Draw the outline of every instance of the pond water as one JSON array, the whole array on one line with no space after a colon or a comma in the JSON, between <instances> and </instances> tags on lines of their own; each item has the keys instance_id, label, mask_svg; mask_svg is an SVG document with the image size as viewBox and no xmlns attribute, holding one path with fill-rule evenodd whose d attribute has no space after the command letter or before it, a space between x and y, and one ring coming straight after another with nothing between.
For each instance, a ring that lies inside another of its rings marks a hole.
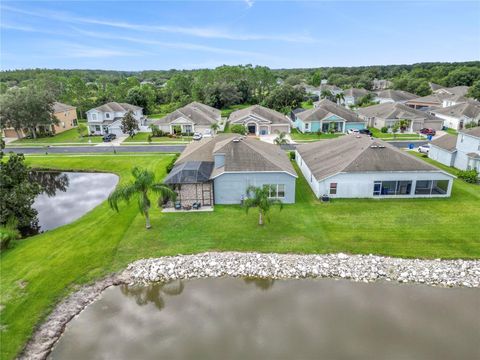
<instances>
[{"instance_id":1,"label":"pond water","mask_svg":"<svg viewBox=\"0 0 480 360\"><path fill-rule=\"evenodd\" d=\"M145 286L121 286L108 288L98 300L89 306L68 324L64 333L50 355L51 359L259 359L472 359L480 357L480 293L478 289L457 288L447 289L416 285L402 285L386 283L365 284L342 280L318 279L292 280L269 280L222 278L183 281Z\"/></svg>"},{"instance_id":2,"label":"pond water","mask_svg":"<svg viewBox=\"0 0 480 360\"><path fill-rule=\"evenodd\" d=\"M39 231L47 231L72 222L91 210L106 199L115 187L118 181L118 176L113 174L101 173L66 172L36 171L31 173L31 177L42 185L44 190L35 200L33 207L38 211L38 219Z\"/></svg>"}]
</instances>

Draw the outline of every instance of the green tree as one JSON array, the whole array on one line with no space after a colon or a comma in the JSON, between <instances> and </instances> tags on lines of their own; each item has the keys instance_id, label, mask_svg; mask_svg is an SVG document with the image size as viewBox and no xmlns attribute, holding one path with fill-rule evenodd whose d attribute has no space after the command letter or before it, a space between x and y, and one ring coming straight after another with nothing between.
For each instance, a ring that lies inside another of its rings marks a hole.
<instances>
[{"instance_id":1,"label":"green tree","mask_svg":"<svg viewBox=\"0 0 480 360\"><path fill-rule=\"evenodd\" d=\"M241 95L234 84L230 84L225 82L216 83L211 84L207 84L204 88L204 100L207 105L220 109L226 107L239 103L241 99Z\"/></svg>"},{"instance_id":2,"label":"green tree","mask_svg":"<svg viewBox=\"0 0 480 360\"><path fill-rule=\"evenodd\" d=\"M322 76L322 72L319 70L318 70L314 72L309 81L309 84L313 86L317 87L321 84Z\"/></svg>"},{"instance_id":3,"label":"green tree","mask_svg":"<svg viewBox=\"0 0 480 360\"><path fill-rule=\"evenodd\" d=\"M398 125L401 132L401 133L405 132L405 131L410 125L410 123L411 121L407 119L402 119L398 121Z\"/></svg>"},{"instance_id":4,"label":"green tree","mask_svg":"<svg viewBox=\"0 0 480 360\"><path fill-rule=\"evenodd\" d=\"M128 203L132 198L136 198L140 213L145 217L147 230L151 228L149 212L151 205L150 198L151 194L159 194L158 202L159 206L165 199L176 199L176 194L166 184L155 182L155 174L151 171L134 167L132 170L133 181L129 183L118 186L109 196L108 201L111 208L118 212L119 210L119 202L124 201Z\"/></svg>"},{"instance_id":5,"label":"green tree","mask_svg":"<svg viewBox=\"0 0 480 360\"><path fill-rule=\"evenodd\" d=\"M145 114L149 114L154 104L156 97L155 91L151 85L139 85L129 89L126 96L126 102L130 104L142 107L145 111Z\"/></svg>"},{"instance_id":6,"label":"green tree","mask_svg":"<svg viewBox=\"0 0 480 360\"><path fill-rule=\"evenodd\" d=\"M79 123L77 127L77 131L80 137L83 138L86 134L87 136L88 130L87 126L83 123Z\"/></svg>"},{"instance_id":7,"label":"green tree","mask_svg":"<svg viewBox=\"0 0 480 360\"><path fill-rule=\"evenodd\" d=\"M396 137L396 135L400 128L400 124L401 123L397 122L393 125L392 129L393 137L394 140Z\"/></svg>"},{"instance_id":8,"label":"green tree","mask_svg":"<svg viewBox=\"0 0 480 360\"><path fill-rule=\"evenodd\" d=\"M121 127L123 132L127 134L132 138L139 129L139 126L137 120L136 120L132 111L128 111L123 118L121 122Z\"/></svg>"},{"instance_id":9,"label":"green tree","mask_svg":"<svg viewBox=\"0 0 480 360\"><path fill-rule=\"evenodd\" d=\"M344 98L344 94L342 93L337 93L335 96L335 97L337 104L341 104L343 103L345 99Z\"/></svg>"},{"instance_id":10,"label":"green tree","mask_svg":"<svg viewBox=\"0 0 480 360\"><path fill-rule=\"evenodd\" d=\"M214 136L217 132L219 128L219 124L217 123L213 123L210 127L213 133Z\"/></svg>"},{"instance_id":11,"label":"green tree","mask_svg":"<svg viewBox=\"0 0 480 360\"><path fill-rule=\"evenodd\" d=\"M259 213L259 217L258 224L263 226L264 220L270 221L269 212L272 206L278 205L281 211L283 207L282 200L271 197L271 194L277 190L272 186L266 185L262 187L249 186L247 189L247 197L244 201L244 205L247 215L250 208L258 208Z\"/></svg>"},{"instance_id":12,"label":"green tree","mask_svg":"<svg viewBox=\"0 0 480 360\"><path fill-rule=\"evenodd\" d=\"M322 90L320 96L321 99L327 99L331 101L335 101L335 97L331 91L327 90Z\"/></svg>"},{"instance_id":13,"label":"green tree","mask_svg":"<svg viewBox=\"0 0 480 360\"><path fill-rule=\"evenodd\" d=\"M244 125L240 124L235 124L231 126L230 129L232 133L235 133L243 135L246 133L246 127Z\"/></svg>"},{"instance_id":14,"label":"green tree","mask_svg":"<svg viewBox=\"0 0 480 360\"><path fill-rule=\"evenodd\" d=\"M278 145L288 144L289 143L285 132L282 132L274 139L274 143Z\"/></svg>"},{"instance_id":15,"label":"green tree","mask_svg":"<svg viewBox=\"0 0 480 360\"><path fill-rule=\"evenodd\" d=\"M477 100L480 101L480 80L478 80L473 83L473 84L469 89L467 95L469 97Z\"/></svg>"},{"instance_id":16,"label":"green tree","mask_svg":"<svg viewBox=\"0 0 480 360\"><path fill-rule=\"evenodd\" d=\"M300 107L302 102L306 96L304 87L294 87L287 84L276 87L263 101L263 105L281 112L288 112L288 109L292 109Z\"/></svg>"}]
</instances>

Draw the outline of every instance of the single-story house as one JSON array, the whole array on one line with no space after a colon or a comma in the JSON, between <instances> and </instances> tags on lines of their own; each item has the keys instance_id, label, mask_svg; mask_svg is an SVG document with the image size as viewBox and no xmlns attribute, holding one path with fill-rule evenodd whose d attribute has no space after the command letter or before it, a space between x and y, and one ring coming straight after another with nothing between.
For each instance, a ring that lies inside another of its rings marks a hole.
<instances>
[{"instance_id":1,"label":"single-story house","mask_svg":"<svg viewBox=\"0 0 480 360\"><path fill-rule=\"evenodd\" d=\"M285 133L290 133L292 123L287 116L276 111L259 105L255 105L232 112L229 118L230 125L240 124L245 126L249 134L253 134L258 136L265 135Z\"/></svg>"},{"instance_id":2,"label":"single-story house","mask_svg":"<svg viewBox=\"0 0 480 360\"><path fill-rule=\"evenodd\" d=\"M480 126L480 102L470 99L463 102L450 106L442 108L438 108L430 110L429 112L439 118L443 120L443 126L457 130L461 130L468 124L473 123Z\"/></svg>"},{"instance_id":3,"label":"single-story house","mask_svg":"<svg viewBox=\"0 0 480 360\"><path fill-rule=\"evenodd\" d=\"M254 138L231 134L220 134L214 137L204 138L197 142L190 143L185 149L164 181L174 189L182 206L187 206L197 202L204 206L211 206L215 204L239 204L248 196L246 191L249 186L259 186L270 185L275 188L270 197L279 199L286 203L295 203L295 186L297 175L286 153L278 146L264 142Z\"/></svg>"},{"instance_id":4,"label":"single-story house","mask_svg":"<svg viewBox=\"0 0 480 360\"><path fill-rule=\"evenodd\" d=\"M423 110L427 110L435 108L451 106L466 100L465 96L468 90L468 86L455 86L457 87L445 88L439 88L430 95L409 100L405 102L405 104L416 109Z\"/></svg>"},{"instance_id":5,"label":"single-story house","mask_svg":"<svg viewBox=\"0 0 480 360\"><path fill-rule=\"evenodd\" d=\"M454 167L461 170L465 170L476 169L480 174L480 127L473 127L475 128L461 130L458 135L455 136L447 134L431 142L431 148L429 152L429 158L440 162L445 165Z\"/></svg>"},{"instance_id":6,"label":"single-story house","mask_svg":"<svg viewBox=\"0 0 480 360\"><path fill-rule=\"evenodd\" d=\"M180 129L182 133L191 133L198 132L204 134L211 134L211 128L213 124L218 124L221 119L221 114L220 110L198 102L192 102L180 108L160 119L152 123L156 125L163 131L169 133L174 133L175 128Z\"/></svg>"},{"instance_id":7,"label":"single-story house","mask_svg":"<svg viewBox=\"0 0 480 360\"><path fill-rule=\"evenodd\" d=\"M345 90L344 89L343 95L344 99L342 102L346 107L348 106L352 106L356 105L359 99L369 94L373 94L373 93L365 89L361 88L350 88Z\"/></svg>"},{"instance_id":8,"label":"single-story house","mask_svg":"<svg viewBox=\"0 0 480 360\"><path fill-rule=\"evenodd\" d=\"M334 95L334 96L338 94L343 93L342 89L334 85L325 84L321 84L317 87L312 86L304 84L302 86L304 87L307 94L312 94L318 96L318 98L320 98L323 92L328 91Z\"/></svg>"},{"instance_id":9,"label":"single-story house","mask_svg":"<svg viewBox=\"0 0 480 360\"><path fill-rule=\"evenodd\" d=\"M356 113L342 106L338 105L327 99L323 99L314 103L314 108L300 112L295 114L295 127L303 133L310 132L318 132L316 131L327 132L331 130L331 125L335 131L344 133L351 129L364 129L366 126L366 122L360 118Z\"/></svg>"},{"instance_id":10,"label":"single-story house","mask_svg":"<svg viewBox=\"0 0 480 360\"><path fill-rule=\"evenodd\" d=\"M392 82L388 80L384 79L378 79L374 78L372 82L372 89L375 90L384 90L389 88L392 86Z\"/></svg>"},{"instance_id":11,"label":"single-story house","mask_svg":"<svg viewBox=\"0 0 480 360\"><path fill-rule=\"evenodd\" d=\"M54 134L57 134L73 128L78 125L76 107L58 102L53 102L53 116L58 120L58 124L54 124L47 126L40 126L37 130L41 131L40 127L41 128ZM3 130L3 137L22 138L26 136L29 131L26 129L22 129L16 130L12 128L7 128Z\"/></svg>"},{"instance_id":12,"label":"single-story house","mask_svg":"<svg viewBox=\"0 0 480 360\"><path fill-rule=\"evenodd\" d=\"M363 135L348 135L334 139L299 145L296 150L296 161L311 188L318 198L327 195L333 198L404 198L427 197L449 197L451 192L454 176L427 163L386 142Z\"/></svg>"},{"instance_id":13,"label":"single-story house","mask_svg":"<svg viewBox=\"0 0 480 360\"><path fill-rule=\"evenodd\" d=\"M112 133L118 136L124 135L121 124L123 118L130 110L133 114L133 115L139 126L146 126L146 118L143 114L143 108L133 105L125 103L110 102L87 111L87 122L90 134L95 135L103 135Z\"/></svg>"},{"instance_id":14,"label":"single-story house","mask_svg":"<svg viewBox=\"0 0 480 360\"><path fill-rule=\"evenodd\" d=\"M412 108L400 103L387 102L380 104L357 109L360 118L368 122L368 126L380 129L383 127L391 128L400 120L404 119L409 120L410 124L406 132L414 133L423 128L432 128L436 130L441 130L442 128L443 120L438 118L431 114L418 110Z\"/></svg>"},{"instance_id":15,"label":"single-story house","mask_svg":"<svg viewBox=\"0 0 480 360\"><path fill-rule=\"evenodd\" d=\"M380 91L376 94L375 101L381 104L384 103L404 103L409 100L413 99L418 98L418 96L414 94L405 91L399 90L394 90L390 89L388 90Z\"/></svg>"}]
</instances>

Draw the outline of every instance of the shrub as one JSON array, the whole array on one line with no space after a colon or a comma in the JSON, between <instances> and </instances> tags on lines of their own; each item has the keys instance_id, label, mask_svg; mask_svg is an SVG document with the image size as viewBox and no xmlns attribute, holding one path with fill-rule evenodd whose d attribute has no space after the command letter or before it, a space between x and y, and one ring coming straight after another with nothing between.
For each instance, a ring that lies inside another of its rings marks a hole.
<instances>
[{"instance_id":1,"label":"shrub","mask_svg":"<svg viewBox=\"0 0 480 360\"><path fill-rule=\"evenodd\" d=\"M0 250L4 250L8 248L11 241L17 239L21 237L20 233L17 229L18 222L15 219L11 218L7 223L5 226L0 226Z\"/></svg>"},{"instance_id":2,"label":"shrub","mask_svg":"<svg viewBox=\"0 0 480 360\"><path fill-rule=\"evenodd\" d=\"M458 176L458 177L466 182L470 183L475 184L478 182L479 174L477 170L473 169L469 170L459 171Z\"/></svg>"},{"instance_id":3,"label":"shrub","mask_svg":"<svg viewBox=\"0 0 480 360\"><path fill-rule=\"evenodd\" d=\"M246 129L244 125L238 124L232 125L230 129L232 133L235 133L244 135L246 133Z\"/></svg>"},{"instance_id":4,"label":"shrub","mask_svg":"<svg viewBox=\"0 0 480 360\"><path fill-rule=\"evenodd\" d=\"M152 136L150 133L147 138L148 143L151 143L152 141Z\"/></svg>"},{"instance_id":5,"label":"shrub","mask_svg":"<svg viewBox=\"0 0 480 360\"><path fill-rule=\"evenodd\" d=\"M295 151L290 151L289 154L290 160L295 160Z\"/></svg>"},{"instance_id":6,"label":"shrub","mask_svg":"<svg viewBox=\"0 0 480 360\"><path fill-rule=\"evenodd\" d=\"M387 133L388 132L388 128L386 127L382 127L381 130L382 133Z\"/></svg>"},{"instance_id":7,"label":"shrub","mask_svg":"<svg viewBox=\"0 0 480 360\"><path fill-rule=\"evenodd\" d=\"M166 172L169 173L170 173L174 166L176 161L179 156L179 154L176 154L174 158L171 161L166 167Z\"/></svg>"}]
</instances>

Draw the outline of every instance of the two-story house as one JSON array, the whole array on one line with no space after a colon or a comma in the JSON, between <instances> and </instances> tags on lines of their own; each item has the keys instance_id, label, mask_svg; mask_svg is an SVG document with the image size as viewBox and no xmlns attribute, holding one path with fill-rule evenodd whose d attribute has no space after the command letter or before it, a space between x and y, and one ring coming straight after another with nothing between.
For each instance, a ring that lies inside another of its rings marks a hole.
<instances>
[{"instance_id":1,"label":"two-story house","mask_svg":"<svg viewBox=\"0 0 480 360\"><path fill-rule=\"evenodd\" d=\"M465 101L449 106L443 108L439 108L430 110L430 113L443 120L443 126L453 129L457 130L461 130L467 125L472 123L476 125L480 125L480 102L470 99L466 99Z\"/></svg>"},{"instance_id":2,"label":"two-story house","mask_svg":"<svg viewBox=\"0 0 480 360\"><path fill-rule=\"evenodd\" d=\"M480 127L473 127L475 128L461 130L458 135L455 136L447 134L431 142L429 157L430 158L448 166L453 166L461 170L466 170L475 169L480 173Z\"/></svg>"},{"instance_id":3,"label":"two-story house","mask_svg":"<svg viewBox=\"0 0 480 360\"><path fill-rule=\"evenodd\" d=\"M146 118L143 114L143 108L133 105L125 103L110 102L87 111L87 122L90 134L95 135L103 135L112 133L118 136L124 134L121 126L121 122L124 116L130 111L132 112L135 119L138 123L139 127L146 125Z\"/></svg>"}]
</instances>

